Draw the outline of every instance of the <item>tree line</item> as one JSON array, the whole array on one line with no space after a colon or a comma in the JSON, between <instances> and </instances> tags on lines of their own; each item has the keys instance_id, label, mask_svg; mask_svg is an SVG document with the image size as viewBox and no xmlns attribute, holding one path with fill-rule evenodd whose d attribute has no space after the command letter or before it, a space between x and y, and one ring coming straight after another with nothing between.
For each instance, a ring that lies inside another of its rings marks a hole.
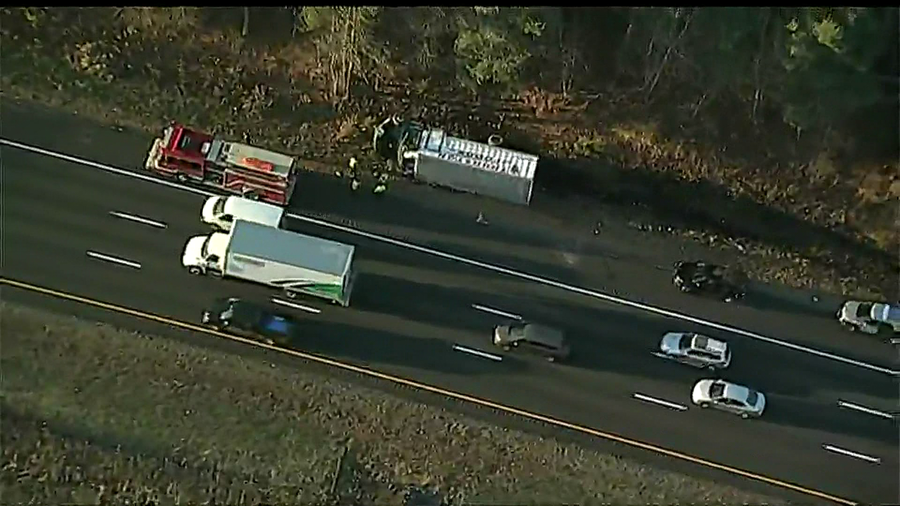
<instances>
[{"instance_id":1,"label":"tree line","mask_svg":"<svg viewBox=\"0 0 900 506\"><path fill-rule=\"evenodd\" d=\"M411 74L477 95L508 96L530 84L565 95L579 90L628 89L635 100L647 103L663 99L694 117L716 107L736 111L754 123L778 119L791 127L798 137L807 133L847 139L873 135L865 129L874 123L885 127L880 139L895 151L898 102L898 9L865 7L714 7L600 8L554 7L293 7L295 37L310 37L327 68L332 95L346 99L355 80L367 82L379 79L390 66L399 64Z\"/></svg>"}]
</instances>

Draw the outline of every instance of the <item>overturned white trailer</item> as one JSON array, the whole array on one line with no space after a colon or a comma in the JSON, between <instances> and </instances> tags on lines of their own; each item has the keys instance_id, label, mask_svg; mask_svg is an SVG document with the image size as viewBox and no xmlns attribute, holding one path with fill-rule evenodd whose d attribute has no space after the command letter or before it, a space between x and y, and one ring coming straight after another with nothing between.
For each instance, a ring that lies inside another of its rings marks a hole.
<instances>
[{"instance_id":1,"label":"overturned white trailer","mask_svg":"<svg viewBox=\"0 0 900 506\"><path fill-rule=\"evenodd\" d=\"M421 182L486 196L528 206L533 192L534 179L539 158L535 155L513 150L489 143L482 143L448 135L444 130L428 128L415 122L402 122L394 117L382 123L377 129L374 141L375 149L387 158L396 160L405 174Z\"/></svg>"}]
</instances>

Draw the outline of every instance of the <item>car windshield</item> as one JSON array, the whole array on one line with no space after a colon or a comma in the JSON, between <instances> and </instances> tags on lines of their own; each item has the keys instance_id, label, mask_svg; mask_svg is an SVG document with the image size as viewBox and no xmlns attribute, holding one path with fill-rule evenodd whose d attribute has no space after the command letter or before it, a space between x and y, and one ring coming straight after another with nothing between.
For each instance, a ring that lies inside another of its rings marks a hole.
<instances>
[{"instance_id":1,"label":"car windshield","mask_svg":"<svg viewBox=\"0 0 900 506\"><path fill-rule=\"evenodd\" d=\"M750 390L750 391L747 397L747 401L746 401L750 406L754 406L757 404L758 400L758 395L756 391Z\"/></svg>"},{"instance_id":2,"label":"car windshield","mask_svg":"<svg viewBox=\"0 0 900 506\"><path fill-rule=\"evenodd\" d=\"M866 318L870 317L872 305L871 303L864 303L859 305L855 315L860 318Z\"/></svg>"},{"instance_id":3,"label":"car windshield","mask_svg":"<svg viewBox=\"0 0 900 506\"><path fill-rule=\"evenodd\" d=\"M678 349L680 350L684 350L689 348L690 347L691 339L691 335L689 334L685 334L687 335L683 335L679 338L678 345Z\"/></svg>"},{"instance_id":4,"label":"car windshield","mask_svg":"<svg viewBox=\"0 0 900 506\"><path fill-rule=\"evenodd\" d=\"M701 350L706 350L708 343L708 339L707 337L695 334L690 335L693 339L694 347Z\"/></svg>"},{"instance_id":5,"label":"car windshield","mask_svg":"<svg viewBox=\"0 0 900 506\"><path fill-rule=\"evenodd\" d=\"M219 319L222 321L226 321L230 320L233 316L234 315L233 306L229 306L227 309L220 313Z\"/></svg>"},{"instance_id":6,"label":"car windshield","mask_svg":"<svg viewBox=\"0 0 900 506\"><path fill-rule=\"evenodd\" d=\"M213 214L216 215L222 214L226 201L226 199L222 197L218 197L213 207Z\"/></svg>"},{"instance_id":7,"label":"car windshield","mask_svg":"<svg viewBox=\"0 0 900 506\"><path fill-rule=\"evenodd\" d=\"M518 325L511 325L509 328L509 336L517 340L524 338L525 332L525 324L520 324Z\"/></svg>"},{"instance_id":8,"label":"car windshield","mask_svg":"<svg viewBox=\"0 0 900 506\"><path fill-rule=\"evenodd\" d=\"M724 393L725 388L725 384L721 382L716 382L711 385L709 390L709 394L712 399L718 399L722 397Z\"/></svg>"},{"instance_id":9,"label":"car windshield","mask_svg":"<svg viewBox=\"0 0 900 506\"><path fill-rule=\"evenodd\" d=\"M205 259L208 255L208 246L212 236L211 235L206 237L202 244L201 251L201 256Z\"/></svg>"},{"instance_id":10,"label":"car windshield","mask_svg":"<svg viewBox=\"0 0 900 506\"><path fill-rule=\"evenodd\" d=\"M269 332L285 335L287 335L290 327L290 323L286 318L275 315L271 315L264 318L261 324L264 329Z\"/></svg>"}]
</instances>

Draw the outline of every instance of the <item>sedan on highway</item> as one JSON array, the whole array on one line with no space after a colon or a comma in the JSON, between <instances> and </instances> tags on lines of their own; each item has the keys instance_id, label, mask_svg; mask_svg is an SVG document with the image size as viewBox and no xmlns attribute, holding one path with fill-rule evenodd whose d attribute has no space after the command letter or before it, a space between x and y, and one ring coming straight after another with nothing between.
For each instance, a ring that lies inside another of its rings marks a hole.
<instances>
[{"instance_id":1,"label":"sedan on highway","mask_svg":"<svg viewBox=\"0 0 900 506\"><path fill-rule=\"evenodd\" d=\"M271 310L265 306L238 298L218 298L213 303L201 316L201 323L217 330L226 330L233 333L256 339L271 345L278 344L286 344L299 333L299 322L291 316Z\"/></svg>"},{"instance_id":2,"label":"sedan on highway","mask_svg":"<svg viewBox=\"0 0 900 506\"><path fill-rule=\"evenodd\" d=\"M702 408L713 408L736 414L745 419L752 417L758 417L762 415L766 405L766 398L762 393L745 386L738 385L719 379L703 379L696 383L692 392L692 402Z\"/></svg>"},{"instance_id":3,"label":"sedan on highway","mask_svg":"<svg viewBox=\"0 0 900 506\"><path fill-rule=\"evenodd\" d=\"M681 362L699 368L707 368L711 370L724 369L730 365L731 359L731 351L726 342L695 333L685 332L668 332L663 337L659 346L660 352L656 356Z\"/></svg>"},{"instance_id":4,"label":"sedan on highway","mask_svg":"<svg viewBox=\"0 0 900 506\"><path fill-rule=\"evenodd\" d=\"M545 325L523 322L513 324L496 326L494 330L493 343L507 351L514 349L541 356L550 362L567 359L570 353L570 348L562 331Z\"/></svg>"},{"instance_id":5,"label":"sedan on highway","mask_svg":"<svg viewBox=\"0 0 900 506\"><path fill-rule=\"evenodd\" d=\"M745 296L746 275L740 270L700 261L679 261L674 264L673 283L681 292L688 293L705 294L720 298L727 303Z\"/></svg>"}]
</instances>

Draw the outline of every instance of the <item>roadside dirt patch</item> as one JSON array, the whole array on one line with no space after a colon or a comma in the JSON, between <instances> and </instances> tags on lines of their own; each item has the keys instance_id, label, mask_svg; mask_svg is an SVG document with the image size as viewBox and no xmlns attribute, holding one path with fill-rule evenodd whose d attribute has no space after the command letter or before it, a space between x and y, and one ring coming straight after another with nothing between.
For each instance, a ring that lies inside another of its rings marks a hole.
<instances>
[{"instance_id":1,"label":"roadside dirt patch","mask_svg":"<svg viewBox=\"0 0 900 506\"><path fill-rule=\"evenodd\" d=\"M445 504L482 503L526 504L608 502L649 503L781 503L775 499L680 475L543 437L491 425L440 409L327 377L279 367L262 360L244 358L5 303L0 308L4 380L2 399L2 445L5 463L0 472L6 502L83 503L102 500L112 502L202 502L210 498L224 503L399 504L411 497Z\"/></svg>"}]
</instances>

